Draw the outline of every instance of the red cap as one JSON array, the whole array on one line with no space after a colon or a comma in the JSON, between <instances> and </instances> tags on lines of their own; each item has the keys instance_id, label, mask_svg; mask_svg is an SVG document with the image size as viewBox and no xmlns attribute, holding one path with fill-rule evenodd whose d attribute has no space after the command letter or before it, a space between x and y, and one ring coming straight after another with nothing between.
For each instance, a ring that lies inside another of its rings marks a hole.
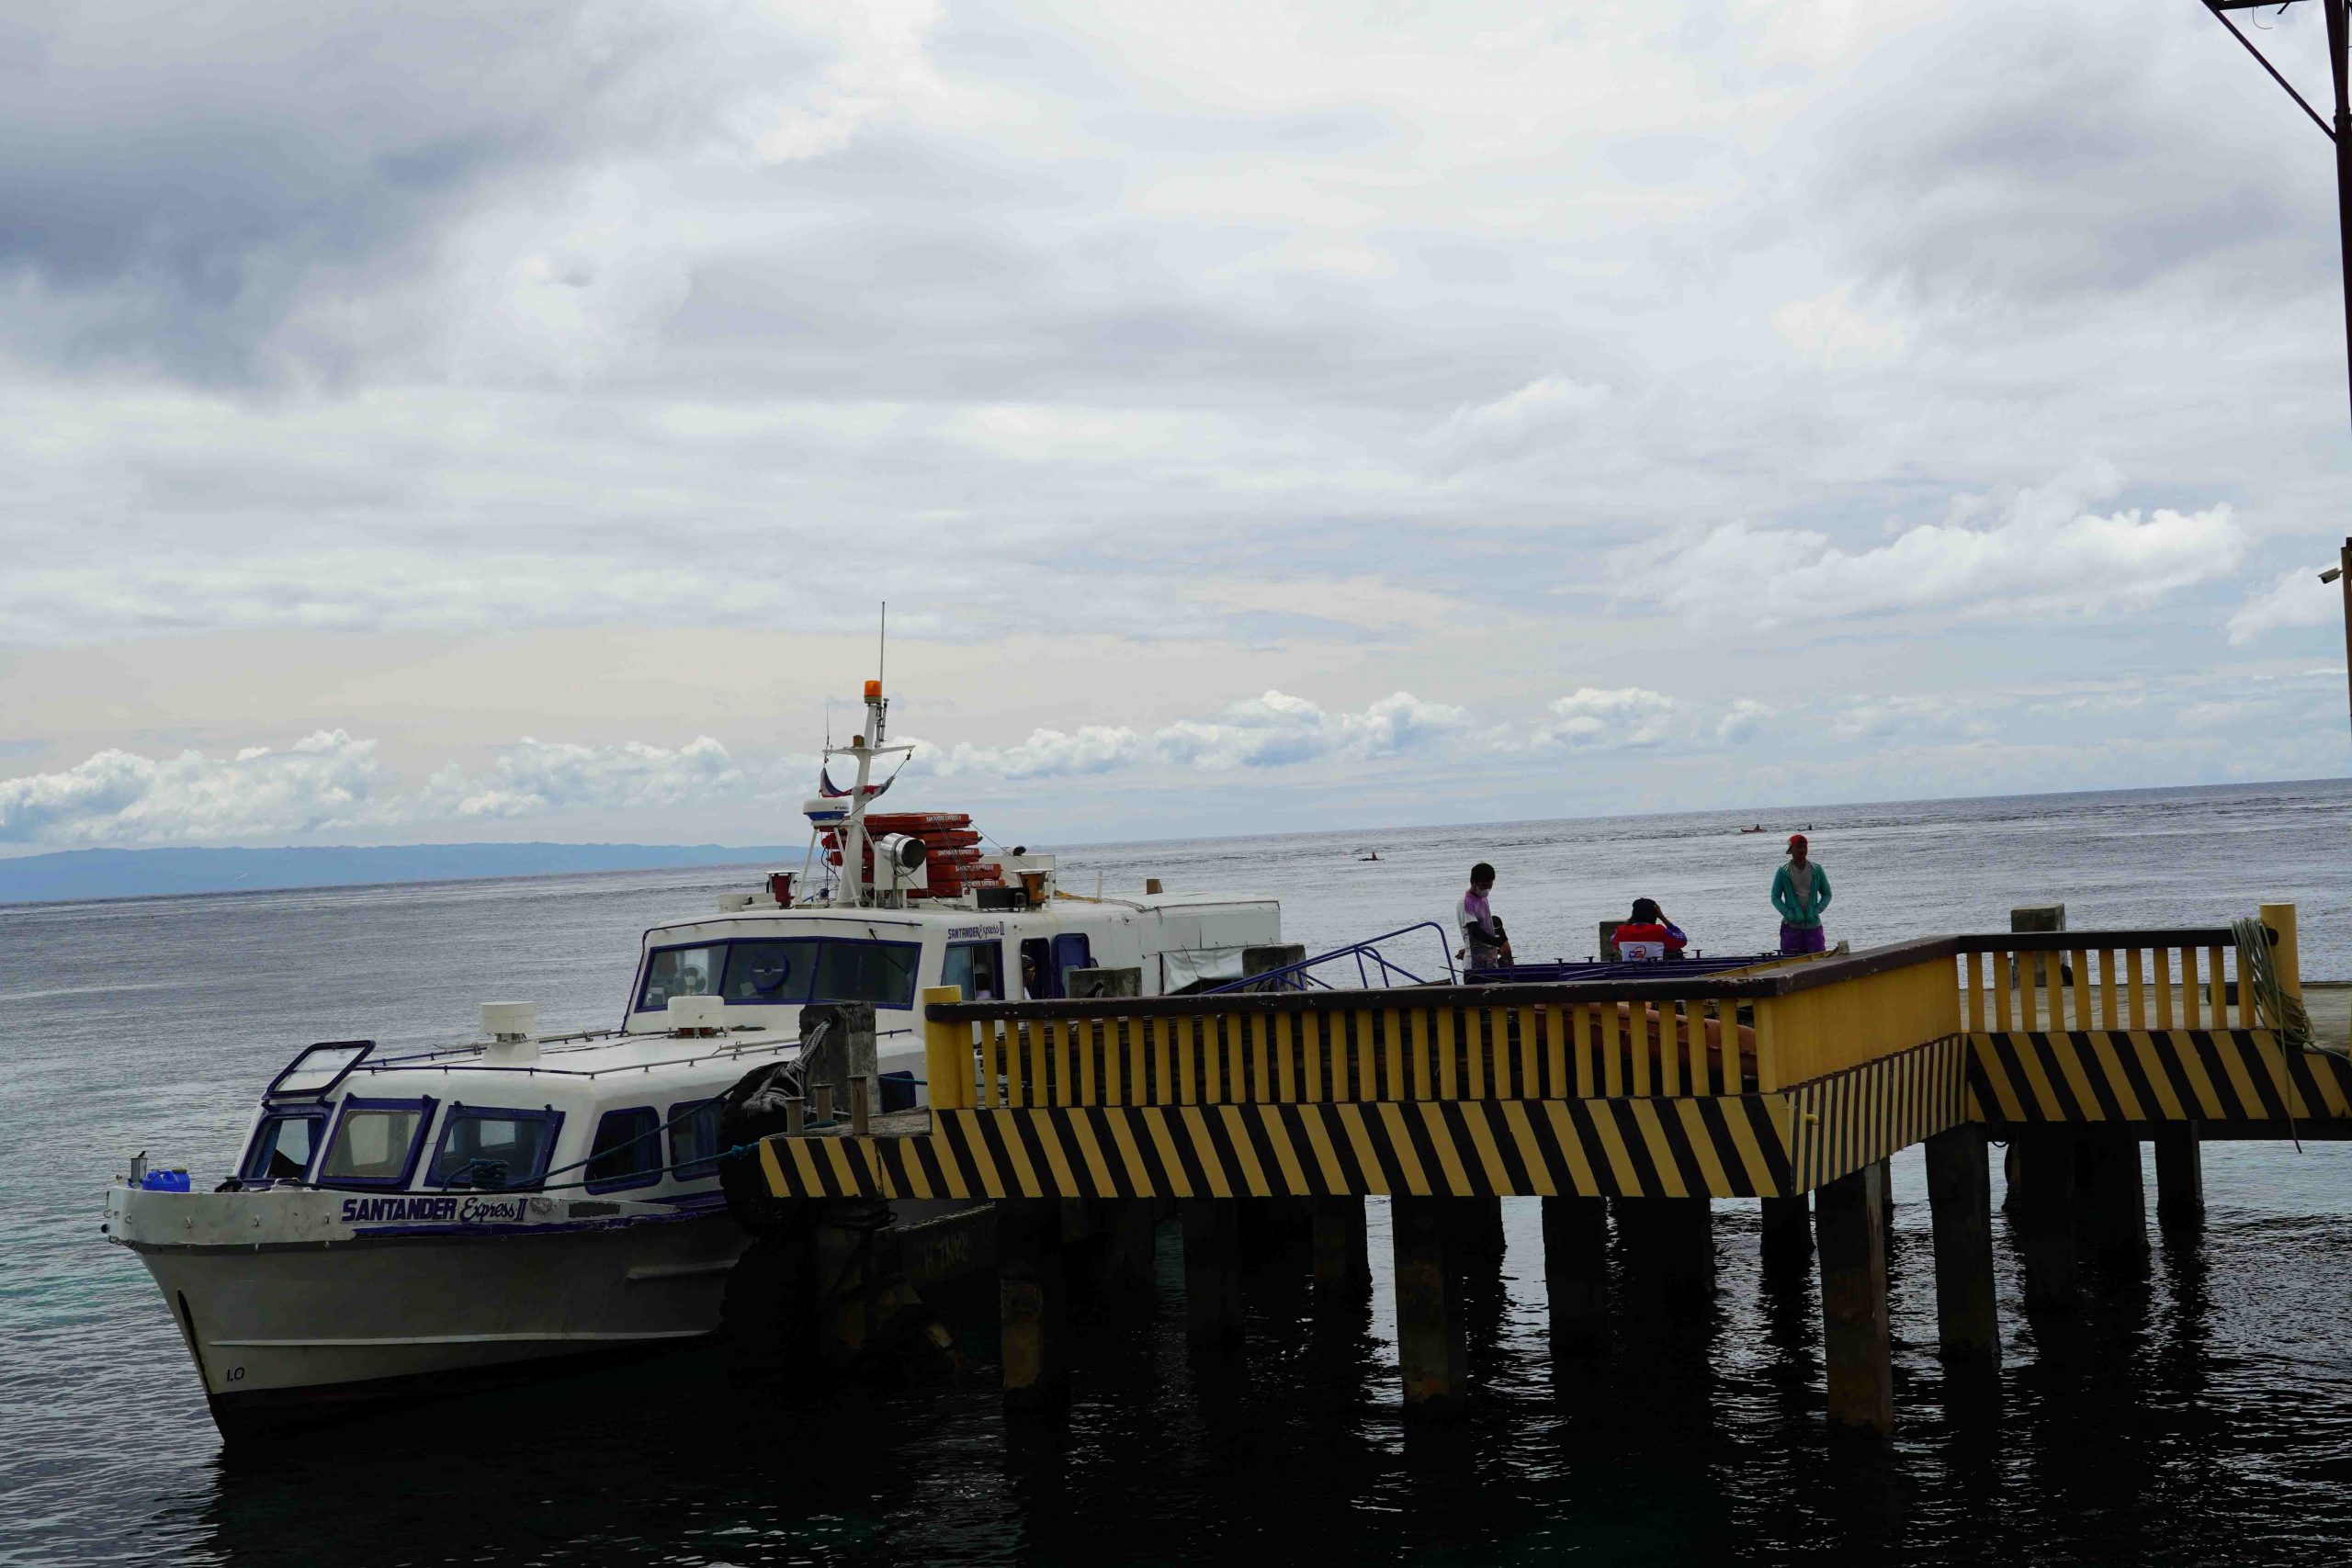
<instances>
[{"instance_id":1,"label":"red cap","mask_svg":"<svg viewBox=\"0 0 2352 1568\"><path fill-rule=\"evenodd\" d=\"M1804 834L1799 833L1792 835L1788 840L1788 846L1791 851L1808 845L1808 840Z\"/></svg>"}]
</instances>

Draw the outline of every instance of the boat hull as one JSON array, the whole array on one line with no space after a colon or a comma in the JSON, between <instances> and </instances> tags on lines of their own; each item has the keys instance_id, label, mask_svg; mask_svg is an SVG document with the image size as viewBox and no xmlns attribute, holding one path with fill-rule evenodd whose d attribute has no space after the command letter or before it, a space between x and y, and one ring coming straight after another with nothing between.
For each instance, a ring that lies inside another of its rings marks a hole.
<instances>
[{"instance_id":1,"label":"boat hull","mask_svg":"<svg viewBox=\"0 0 2352 1568\"><path fill-rule=\"evenodd\" d=\"M174 1194L119 1189L110 1201L109 1234L139 1254L162 1292L192 1356L216 1421L229 1437L346 1414L353 1406L475 1389L563 1358L673 1348L716 1330L728 1273L750 1240L723 1208L537 1199L509 1201L527 1217L516 1223L442 1221L437 1203L421 1224L353 1224L341 1220L351 1195L316 1192Z\"/></svg>"}]
</instances>

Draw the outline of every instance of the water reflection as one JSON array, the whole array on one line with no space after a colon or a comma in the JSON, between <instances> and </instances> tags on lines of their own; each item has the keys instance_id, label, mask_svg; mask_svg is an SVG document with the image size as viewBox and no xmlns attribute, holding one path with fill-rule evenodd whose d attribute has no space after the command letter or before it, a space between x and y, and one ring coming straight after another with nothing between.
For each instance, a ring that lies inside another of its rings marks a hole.
<instances>
[{"instance_id":1,"label":"water reflection","mask_svg":"<svg viewBox=\"0 0 2352 1568\"><path fill-rule=\"evenodd\" d=\"M598 1369L509 1394L447 1402L396 1422L335 1431L303 1450L211 1469L202 1507L153 1519L161 1537L194 1535L198 1560L241 1562L767 1562L802 1560L1005 1562L1197 1561L1261 1555L1390 1562L1430 1551L1468 1561L1815 1562L1824 1555L1959 1562L1990 1559L2181 1562L2237 1557L2256 1518L2266 1561L2324 1560L2352 1523L2343 1486L2319 1483L2347 1451L2341 1408L2314 1439L2269 1367L2215 1352L2215 1278L2252 1262L2244 1236L2165 1234L2151 1267L2088 1270L2079 1312L2022 1316L2013 1256L1999 1258L2008 1362L1996 1391L1969 1394L1934 1359L1929 1258L1916 1229L1900 1240L1900 1440L1886 1451L1833 1444L1823 1425L1817 1283L1811 1266L1765 1271L1753 1214L1720 1207L1713 1298L1675 1306L1636 1288L1622 1237L1613 1244L1606 1347L1555 1365L1548 1351L1535 1204L1507 1205L1505 1251L1475 1258L1460 1270L1476 1396L1468 1419L1443 1428L1404 1423L1396 1414L1385 1228L1373 1236L1374 1295L1318 1301L1295 1237L1251 1238L1247 1349L1238 1358L1198 1359L1185 1348L1178 1238L1163 1228L1151 1288L1120 1296L1076 1287L1071 1402L1064 1417L1007 1425L992 1380L991 1294L976 1291L944 1304L976 1368L952 1382L807 1392L745 1390L705 1353Z\"/></svg>"}]
</instances>

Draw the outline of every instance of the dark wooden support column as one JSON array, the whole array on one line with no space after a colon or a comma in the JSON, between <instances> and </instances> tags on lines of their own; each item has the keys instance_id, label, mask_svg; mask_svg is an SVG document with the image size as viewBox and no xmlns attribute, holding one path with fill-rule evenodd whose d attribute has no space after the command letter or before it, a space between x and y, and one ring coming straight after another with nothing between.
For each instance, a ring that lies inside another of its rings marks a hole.
<instances>
[{"instance_id":1,"label":"dark wooden support column","mask_svg":"<svg viewBox=\"0 0 2352 1568\"><path fill-rule=\"evenodd\" d=\"M1714 1298L1714 1259L1711 1202L1708 1199L1639 1198L1618 1201L1614 1210L1624 1244L1629 1291L1650 1297L1673 1311L1703 1310Z\"/></svg>"},{"instance_id":2,"label":"dark wooden support column","mask_svg":"<svg viewBox=\"0 0 2352 1568\"><path fill-rule=\"evenodd\" d=\"M1460 1413L1466 1396L1467 1347L1456 1281L1448 1256L1447 1207L1457 1200L1397 1196L1391 1202L1400 1368L1407 1415L1440 1418Z\"/></svg>"},{"instance_id":3,"label":"dark wooden support column","mask_svg":"<svg viewBox=\"0 0 2352 1568\"><path fill-rule=\"evenodd\" d=\"M1364 1201L1360 1195L1312 1199L1312 1279L1319 1304L1353 1303L1369 1294L1371 1284Z\"/></svg>"},{"instance_id":4,"label":"dark wooden support column","mask_svg":"<svg viewBox=\"0 0 2352 1568\"><path fill-rule=\"evenodd\" d=\"M1541 1199L1545 1274L1552 1346L1555 1356L1589 1354L1600 1349L1605 1340L1607 1245L1608 1235L1605 1200L1600 1198L1555 1197Z\"/></svg>"},{"instance_id":5,"label":"dark wooden support column","mask_svg":"<svg viewBox=\"0 0 2352 1568\"><path fill-rule=\"evenodd\" d=\"M2160 1226L2168 1229L2191 1229L2202 1225L2204 1212L2199 1122L2195 1121L2158 1125L2153 1134L2157 1186L2157 1214Z\"/></svg>"},{"instance_id":6,"label":"dark wooden support column","mask_svg":"<svg viewBox=\"0 0 2352 1568\"><path fill-rule=\"evenodd\" d=\"M1955 1371L1985 1378L1997 1373L2002 1357L1995 1290L1987 1138L1981 1125L1960 1125L1928 1139L1924 1148L1932 1221L1939 1347L1944 1361Z\"/></svg>"},{"instance_id":7,"label":"dark wooden support column","mask_svg":"<svg viewBox=\"0 0 2352 1568\"><path fill-rule=\"evenodd\" d=\"M2073 1128L2059 1126L2018 1127L2012 1134L2012 1148L2017 1156L2017 1197L2012 1208L2014 1232L2024 1268L2024 1298L2028 1311L2070 1311L2079 1303L2079 1288L2075 1218L2077 1138Z\"/></svg>"},{"instance_id":8,"label":"dark wooden support column","mask_svg":"<svg viewBox=\"0 0 2352 1568\"><path fill-rule=\"evenodd\" d=\"M2083 1131L2078 1167L2081 1234L2086 1250L2107 1265L2127 1267L2144 1259L2149 1249L2146 1233L2144 1185L2136 1129L2129 1127L2095 1126Z\"/></svg>"},{"instance_id":9,"label":"dark wooden support column","mask_svg":"<svg viewBox=\"0 0 2352 1568\"><path fill-rule=\"evenodd\" d=\"M1066 1342L1067 1338L1066 1286L1057 1204L1051 1201L1007 1200L997 1203L1001 1334L1004 1396L1009 1405L1039 1408L1058 1404L1067 1395Z\"/></svg>"},{"instance_id":10,"label":"dark wooden support column","mask_svg":"<svg viewBox=\"0 0 2352 1568\"><path fill-rule=\"evenodd\" d=\"M1767 1198L1760 1201L1761 1228L1761 1256L1764 1269L1770 1273L1795 1272L1808 1266L1814 1250L1810 1199L1804 1194L1790 1198Z\"/></svg>"},{"instance_id":11,"label":"dark wooden support column","mask_svg":"<svg viewBox=\"0 0 2352 1568\"><path fill-rule=\"evenodd\" d=\"M1886 1163L1879 1160L1822 1187L1818 1191L1817 1225L1830 1420L1837 1427L1883 1437L1892 1432L1894 1422L1891 1346L1882 1189L1887 1179Z\"/></svg>"},{"instance_id":12,"label":"dark wooden support column","mask_svg":"<svg viewBox=\"0 0 2352 1568\"><path fill-rule=\"evenodd\" d=\"M1194 1350L1218 1352L1238 1348L1245 1335L1238 1200L1197 1199L1182 1201L1188 1338Z\"/></svg>"}]
</instances>

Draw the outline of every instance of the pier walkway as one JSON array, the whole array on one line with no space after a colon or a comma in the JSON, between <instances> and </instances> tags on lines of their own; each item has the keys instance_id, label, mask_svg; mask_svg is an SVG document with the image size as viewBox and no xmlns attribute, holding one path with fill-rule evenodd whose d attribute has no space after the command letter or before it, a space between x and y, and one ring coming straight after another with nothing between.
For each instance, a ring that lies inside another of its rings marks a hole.
<instances>
[{"instance_id":1,"label":"pier walkway","mask_svg":"<svg viewBox=\"0 0 2352 1568\"><path fill-rule=\"evenodd\" d=\"M1987 1141L2007 1143L2015 1230L2026 1260L2030 1307L2064 1307L2076 1292L2076 1255L2144 1244L2138 1142L2156 1143L2160 1213L2201 1210L2197 1145L2218 1139L2352 1136L2352 1073L2342 1021L2323 1017L2312 1045L2290 1044L2224 927L1939 937L1733 974L1574 982L1012 1003L966 1003L953 988L924 993L931 1110L890 1118L855 1137L837 1126L763 1140L756 1150L768 1191L777 1199L1176 1201L1186 1213L1238 1200L1301 1201L1319 1213L1370 1194L1395 1198L1408 1406L1456 1401L1442 1281L1445 1250L1485 1224L1463 1201L1544 1198L1548 1269L1558 1280L1597 1269L1603 1199L1637 1226L1679 1212L1684 1244L1654 1252L1664 1272L1700 1270L1707 1200L1765 1200L1766 1244L1809 1249L1808 1199L1817 1219L1835 1419L1883 1430L1893 1419L1885 1365L1884 1162L1894 1151L1927 1144L1946 1355L1998 1365L1992 1301ZM2293 906L2263 907L2278 995L2302 997ZM1408 1278L1437 1317L1419 1351ZM1186 1221L1207 1250L1223 1233L1214 1214Z\"/></svg>"}]
</instances>

